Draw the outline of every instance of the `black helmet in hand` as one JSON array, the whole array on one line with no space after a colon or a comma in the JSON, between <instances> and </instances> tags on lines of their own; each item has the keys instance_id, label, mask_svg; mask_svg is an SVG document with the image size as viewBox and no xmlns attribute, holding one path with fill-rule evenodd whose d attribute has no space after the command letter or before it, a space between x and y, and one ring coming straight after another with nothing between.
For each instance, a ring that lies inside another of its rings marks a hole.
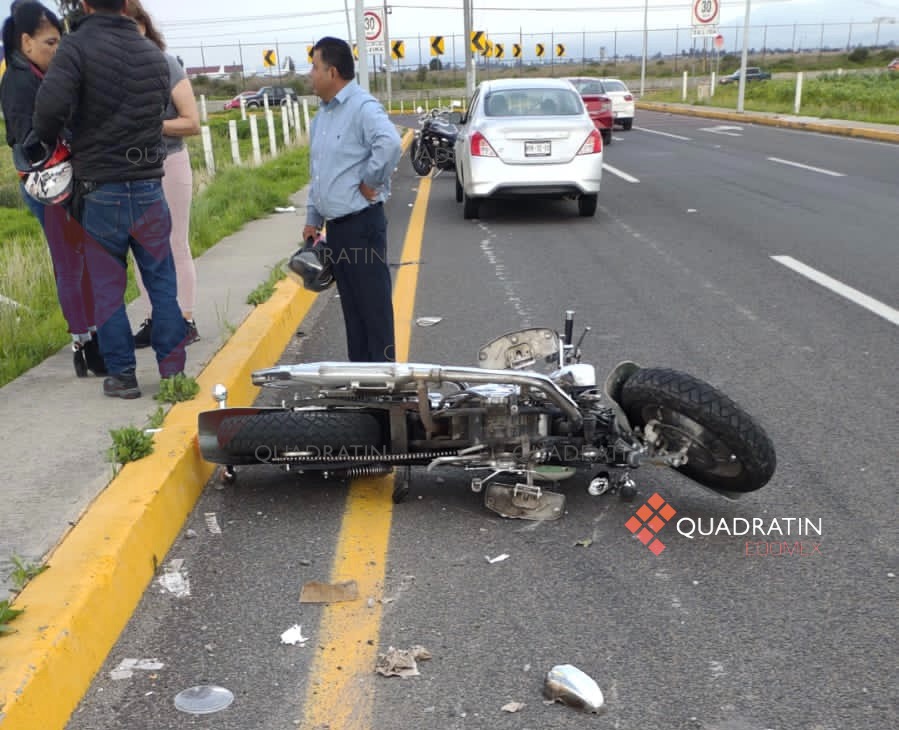
<instances>
[{"instance_id":1,"label":"black helmet in hand","mask_svg":"<svg viewBox=\"0 0 899 730\"><path fill-rule=\"evenodd\" d=\"M333 285L335 280L325 244L322 239L317 242L309 237L303 247L296 252L290 259L288 263L289 270L299 278L305 289L315 292L321 292Z\"/></svg>"}]
</instances>

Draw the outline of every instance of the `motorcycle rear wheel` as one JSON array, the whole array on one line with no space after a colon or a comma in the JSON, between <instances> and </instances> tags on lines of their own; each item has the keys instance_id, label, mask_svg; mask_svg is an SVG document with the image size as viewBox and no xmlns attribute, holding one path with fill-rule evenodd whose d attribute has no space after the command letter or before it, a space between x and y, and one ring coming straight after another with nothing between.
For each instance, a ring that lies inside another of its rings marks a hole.
<instances>
[{"instance_id":1,"label":"motorcycle rear wheel","mask_svg":"<svg viewBox=\"0 0 899 730\"><path fill-rule=\"evenodd\" d=\"M677 470L704 486L731 492L750 492L763 487L773 476L776 466L776 457L773 444L761 426L735 402L711 385L692 376L672 369L639 369L625 382L621 392L621 403L633 427L643 427L653 419L668 451L673 453L687 445L688 463Z\"/></svg>"},{"instance_id":2,"label":"motorcycle rear wheel","mask_svg":"<svg viewBox=\"0 0 899 730\"><path fill-rule=\"evenodd\" d=\"M428 158L422 155L423 150L421 148L420 141L416 139L412 143L410 150L410 156L413 169L420 176L425 176L429 174L432 168L432 163Z\"/></svg>"},{"instance_id":3,"label":"motorcycle rear wheel","mask_svg":"<svg viewBox=\"0 0 899 730\"><path fill-rule=\"evenodd\" d=\"M335 456L342 454L354 456L372 455L375 462L378 454L388 453L387 439L381 421L370 413L347 411L281 411L256 415L238 416L224 419L218 429L219 445L241 464L248 460L267 461L274 456L297 452L307 452L312 455L322 456L329 453Z\"/></svg>"}]
</instances>

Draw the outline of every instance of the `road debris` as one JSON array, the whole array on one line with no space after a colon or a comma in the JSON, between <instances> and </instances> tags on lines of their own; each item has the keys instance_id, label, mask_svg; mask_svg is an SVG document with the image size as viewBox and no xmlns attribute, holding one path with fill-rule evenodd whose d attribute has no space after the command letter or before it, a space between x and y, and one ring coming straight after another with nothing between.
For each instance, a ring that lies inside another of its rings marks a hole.
<instances>
[{"instance_id":1,"label":"road debris","mask_svg":"<svg viewBox=\"0 0 899 730\"><path fill-rule=\"evenodd\" d=\"M510 557L510 555L504 553L493 558L486 556L485 557L488 563L492 564L504 561Z\"/></svg>"},{"instance_id":2,"label":"road debris","mask_svg":"<svg viewBox=\"0 0 899 730\"><path fill-rule=\"evenodd\" d=\"M156 659L141 659L127 658L122 660L116 668L110 671L110 678L113 680L119 680L131 678L135 671L141 670L146 671L155 671L163 668L164 664Z\"/></svg>"},{"instance_id":3,"label":"road debris","mask_svg":"<svg viewBox=\"0 0 899 730\"><path fill-rule=\"evenodd\" d=\"M559 702L563 704L581 709L586 712L598 713L604 704L603 694L595 681L588 675L581 670L571 665L555 665L547 674L544 683L544 696L551 702Z\"/></svg>"},{"instance_id":4,"label":"road debris","mask_svg":"<svg viewBox=\"0 0 899 730\"><path fill-rule=\"evenodd\" d=\"M210 534L221 535L222 531L218 523L216 513L212 512L208 512L204 514L205 523Z\"/></svg>"},{"instance_id":5,"label":"road debris","mask_svg":"<svg viewBox=\"0 0 899 730\"><path fill-rule=\"evenodd\" d=\"M355 580L333 584L329 584L315 581L304 584L300 598L300 603L331 603L357 600L359 597L358 586Z\"/></svg>"},{"instance_id":6,"label":"road debris","mask_svg":"<svg viewBox=\"0 0 899 730\"><path fill-rule=\"evenodd\" d=\"M184 690L176 695L174 702L176 709L186 713L199 715L204 714L211 714L227 708L234 701L234 696L231 691L223 687L212 685L199 685Z\"/></svg>"},{"instance_id":7,"label":"road debris","mask_svg":"<svg viewBox=\"0 0 899 730\"><path fill-rule=\"evenodd\" d=\"M296 212L296 207L292 205L284 207L275 207L274 211L277 213L283 213Z\"/></svg>"},{"instance_id":8,"label":"road debris","mask_svg":"<svg viewBox=\"0 0 899 730\"><path fill-rule=\"evenodd\" d=\"M164 573L160 577L158 581L163 588L177 597L185 597L190 596L190 584L186 569L183 568L184 559L173 559L166 565Z\"/></svg>"},{"instance_id":9,"label":"road debris","mask_svg":"<svg viewBox=\"0 0 899 730\"><path fill-rule=\"evenodd\" d=\"M302 635L302 630L301 625L295 624L290 628L283 632L280 637L282 643L290 645L298 645L304 647L309 638Z\"/></svg>"},{"instance_id":10,"label":"road debris","mask_svg":"<svg viewBox=\"0 0 899 730\"><path fill-rule=\"evenodd\" d=\"M424 316L416 319L416 325L422 327L430 327L440 323L443 319L442 317L434 316Z\"/></svg>"},{"instance_id":11,"label":"road debris","mask_svg":"<svg viewBox=\"0 0 899 730\"><path fill-rule=\"evenodd\" d=\"M420 675L417 664L417 660L428 660L433 657L428 650L421 646L416 645L406 650L401 650L391 646L385 654L379 654L376 666L376 672L388 677L395 676L406 678Z\"/></svg>"},{"instance_id":12,"label":"road debris","mask_svg":"<svg viewBox=\"0 0 899 730\"><path fill-rule=\"evenodd\" d=\"M526 706L524 703L518 702L510 702L503 706L500 710L510 713L514 713L519 711Z\"/></svg>"},{"instance_id":13,"label":"road debris","mask_svg":"<svg viewBox=\"0 0 899 730\"><path fill-rule=\"evenodd\" d=\"M576 541L575 546L588 547L593 544L593 539L589 538L586 538L581 540Z\"/></svg>"}]
</instances>

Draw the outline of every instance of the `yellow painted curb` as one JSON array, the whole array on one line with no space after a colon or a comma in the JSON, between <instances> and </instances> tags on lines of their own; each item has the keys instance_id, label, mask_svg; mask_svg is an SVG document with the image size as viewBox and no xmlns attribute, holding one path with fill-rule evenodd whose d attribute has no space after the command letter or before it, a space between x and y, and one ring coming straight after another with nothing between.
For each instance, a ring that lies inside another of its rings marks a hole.
<instances>
[{"instance_id":1,"label":"yellow painted curb","mask_svg":"<svg viewBox=\"0 0 899 730\"><path fill-rule=\"evenodd\" d=\"M899 143L899 129L895 132L885 130L829 124L822 121L805 121L756 115L751 112L742 113L704 109L700 107L688 107L658 102L637 102L637 108L646 110L730 121L804 130L835 135L869 139L886 142Z\"/></svg>"},{"instance_id":2,"label":"yellow painted curb","mask_svg":"<svg viewBox=\"0 0 899 730\"><path fill-rule=\"evenodd\" d=\"M276 362L317 296L287 279L281 281L271 299L257 307L197 379L202 390L195 400L173 405L156 437L154 454L126 465L101 494L47 560L50 568L29 583L14 604L26 611L9 625L17 632L0 639L0 729L5 730L62 730L119 636L195 504L214 467L200 457L196 435L197 413L217 406L210 394L215 382L227 385L230 403L251 404L260 389L251 384L250 372Z\"/></svg>"}]
</instances>

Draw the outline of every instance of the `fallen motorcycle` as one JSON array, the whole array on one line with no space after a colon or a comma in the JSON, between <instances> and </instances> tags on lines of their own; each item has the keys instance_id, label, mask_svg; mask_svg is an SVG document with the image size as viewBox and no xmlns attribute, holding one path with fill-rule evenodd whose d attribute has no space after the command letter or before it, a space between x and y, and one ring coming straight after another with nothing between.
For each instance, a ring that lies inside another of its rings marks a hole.
<instances>
[{"instance_id":1,"label":"fallen motorcycle","mask_svg":"<svg viewBox=\"0 0 899 730\"><path fill-rule=\"evenodd\" d=\"M410 157L413 170L420 176L428 175L435 166L439 170L450 171L455 169L455 152L454 147L458 134L457 124L461 118L460 113L444 109L434 109L419 115L419 129L415 131L414 137L410 150Z\"/></svg>"},{"instance_id":2,"label":"fallen motorcycle","mask_svg":"<svg viewBox=\"0 0 899 730\"><path fill-rule=\"evenodd\" d=\"M477 367L411 363L361 363L323 362L276 366L253 372L252 383L268 387L313 386L311 394L294 393L293 404L279 407L227 407L224 387L215 386L220 408L199 414L198 430L201 453L207 461L224 465L223 481L234 482L238 466L266 464L339 478L386 474L401 466L407 473L395 483L394 501L407 497L411 466L426 466L428 471L454 466L472 474L470 489L484 495L485 506L506 517L540 520L557 519L563 512L565 498L557 483L587 469L588 492L594 495L608 493L632 500L636 491L631 471L646 464L668 466L728 499L762 488L772 478L776 464L775 448L761 426L742 408L716 388L691 375L667 368L644 368L628 360L615 367L600 389L592 365L581 363L581 347L589 328L573 343L574 312L567 311L563 333L547 328L531 328L503 335L480 348Z\"/></svg>"}]
</instances>

